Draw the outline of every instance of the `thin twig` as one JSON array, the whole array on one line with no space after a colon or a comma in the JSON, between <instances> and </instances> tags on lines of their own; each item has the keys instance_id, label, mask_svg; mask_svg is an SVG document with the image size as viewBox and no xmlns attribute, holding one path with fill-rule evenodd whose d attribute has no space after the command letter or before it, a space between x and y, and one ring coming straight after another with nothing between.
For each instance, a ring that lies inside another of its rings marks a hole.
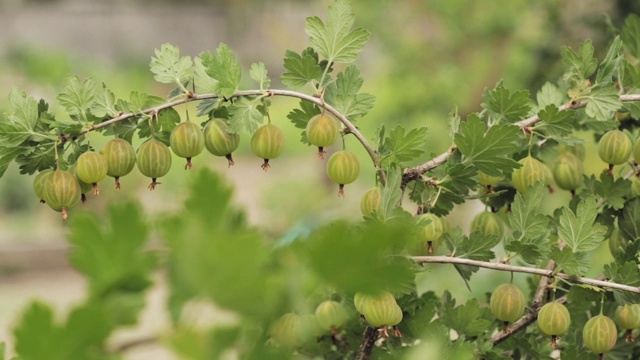
<instances>
[{"instance_id":1,"label":"thin twig","mask_svg":"<svg viewBox=\"0 0 640 360\"><path fill-rule=\"evenodd\" d=\"M532 274L544 276L550 278L556 277L570 282L579 283L600 287L636 293L640 293L640 287L636 287L628 285L602 280L570 275L562 273L554 274L553 270L535 268L498 263L487 262L447 256L416 256L411 258L419 264L431 263L454 264L472 266L501 271L515 272Z\"/></svg>"},{"instance_id":2,"label":"thin twig","mask_svg":"<svg viewBox=\"0 0 640 360\"><path fill-rule=\"evenodd\" d=\"M367 326L363 334L363 339L361 344L358 350L355 360L366 360L370 359L372 352L375 343L378 338L379 334L378 330L372 327Z\"/></svg>"},{"instance_id":3,"label":"thin twig","mask_svg":"<svg viewBox=\"0 0 640 360\"><path fill-rule=\"evenodd\" d=\"M115 352L120 353L127 351L131 349L139 346L143 346L153 344L158 342L158 337L154 335L151 335L137 339L133 339L127 342L125 342L115 347Z\"/></svg>"}]
</instances>

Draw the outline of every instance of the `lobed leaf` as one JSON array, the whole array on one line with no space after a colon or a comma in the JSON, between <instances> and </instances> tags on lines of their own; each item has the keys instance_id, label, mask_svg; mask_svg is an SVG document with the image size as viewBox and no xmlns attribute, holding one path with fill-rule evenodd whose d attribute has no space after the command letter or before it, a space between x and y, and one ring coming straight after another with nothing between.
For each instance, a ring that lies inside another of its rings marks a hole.
<instances>
[{"instance_id":1,"label":"lobed leaf","mask_svg":"<svg viewBox=\"0 0 640 360\"><path fill-rule=\"evenodd\" d=\"M241 65L233 53L226 44L221 43L217 49L215 55L209 51L203 52L199 55L206 70L206 74L218 82L214 86L214 92L220 96L229 98L236 92L241 80Z\"/></svg>"},{"instance_id":2,"label":"lobed leaf","mask_svg":"<svg viewBox=\"0 0 640 360\"><path fill-rule=\"evenodd\" d=\"M594 222L598 213L596 202L594 196L588 196L579 203L575 214L566 206L562 208L561 215L559 221L558 234L560 239L565 242L574 253L579 252L591 251L598 247L606 234L606 227L600 224Z\"/></svg>"},{"instance_id":3,"label":"lobed leaf","mask_svg":"<svg viewBox=\"0 0 640 360\"><path fill-rule=\"evenodd\" d=\"M154 79L160 83L171 84L175 84L182 88L183 88L186 83L192 80L194 72L192 59L188 56L180 56L179 48L169 43L161 44L161 48L155 50L155 57L152 57L150 64L150 71L155 74Z\"/></svg>"},{"instance_id":4,"label":"lobed leaf","mask_svg":"<svg viewBox=\"0 0 640 360\"><path fill-rule=\"evenodd\" d=\"M500 82L493 90L485 89L483 93L483 100L482 107L490 112L494 123L498 123L505 122L512 123L522 119L527 115L531 107L528 90L519 90L512 93Z\"/></svg>"},{"instance_id":5,"label":"lobed leaf","mask_svg":"<svg viewBox=\"0 0 640 360\"><path fill-rule=\"evenodd\" d=\"M229 131L232 133L239 133L242 131L252 134L257 130L259 126L264 120L264 115L262 111L263 104L262 102L262 98L258 97L253 98L247 97L241 97L227 108L231 115L229 122Z\"/></svg>"},{"instance_id":6,"label":"lobed leaf","mask_svg":"<svg viewBox=\"0 0 640 360\"><path fill-rule=\"evenodd\" d=\"M585 109L587 116L600 121L606 121L612 119L613 113L622 107L622 103L619 98L618 91L613 84L591 88L587 93L580 96L579 100L588 100L588 102Z\"/></svg>"},{"instance_id":7,"label":"lobed leaf","mask_svg":"<svg viewBox=\"0 0 640 360\"><path fill-rule=\"evenodd\" d=\"M77 76L68 76L65 82L64 90L57 97L58 102L62 105L69 114L74 115L78 115L85 121L89 121L89 111L95 103L95 85L92 79L88 78L81 82Z\"/></svg>"},{"instance_id":8,"label":"lobed leaf","mask_svg":"<svg viewBox=\"0 0 640 360\"><path fill-rule=\"evenodd\" d=\"M317 54L314 52L305 52L304 50L302 55L288 49L285 54L284 63L285 72L281 76L281 81L286 85L295 88L301 87L312 81L320 78L322 74L322 69L319 64Z\"/></svg>"},{"instance_id":9,"label":"lobed leaf","mask_svg":"<svg viewBox=\"0 0 640 360\"><path fill-rule=\"evenodd\" d=\"M631 13L626 17L624 26L621 34L621 38L625 48L631 55L637 59L640 59L640 17L636 14Z\"/></svg>"}]
</instances>

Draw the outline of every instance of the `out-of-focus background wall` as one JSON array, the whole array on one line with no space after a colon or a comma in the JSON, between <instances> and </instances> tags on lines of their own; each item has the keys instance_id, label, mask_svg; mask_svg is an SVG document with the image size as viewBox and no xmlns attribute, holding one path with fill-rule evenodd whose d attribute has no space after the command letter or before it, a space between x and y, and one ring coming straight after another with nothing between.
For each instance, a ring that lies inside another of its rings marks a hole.
<instances>
[{"instance_id":1,"label":"out-of-focus background wall","mask_svg":"<svg viewBox=\"0 0 640 360\"><path fill-rule=\"evenodd\" d=\"M358 62L365 80L364 91L377 95L375 109L357 124L369 139L380 124L430 127L427 152L421 162L451 145L445 134L448 113L456 104L463 115L480 109L482 90L503 79L508 87L536 89L560 75L559 54L562 45L575 47L589 37L601 53L627 14L640 11L638 1L564 0L404 0L352 0L357 25L372 31L371 38ZM303 30L306 16L324 16L329 1L280 0L262 1L240 0L235 1L37 0L0 0L0 112L7 111L9 90L14 87L53 103L66 75L72 73L106 83L118 97L126 98L132 89L164 96L169 89L154 82L147 66L155 48L166 42L179 46L183 54L194 56L205 50L213 50L223 41L234 50L246 69L252 62L264 61L276 87L282 87L278 79L283 69L282 59L286 49L301 50L309 43ZM226 163L206 153L195 159L195 166L211 166L223 172L235 189L235 200L247 210L251 221L277 236L299 224L340 216L357 219L359 196L374 183L371 168L348 190L346 199L337 199L334 187L324 179L324 164L315 160L312 150L298 142L299 134L285 117L298 102L275 98L271 116L284 128L287 138L287 152L266 175L248 150L246 135L233 167L227 170ZM0 182L0 341L10 341L11 326L28 300L39 296L63 309L82 297L84 283L66 263L66 228L56 213L38 203L31 191L31 178L18 175L18 168L12 165ZM150 212L179 210L189 174L176 165L158 190L149 193L142 175L136 174L123 178L123 189L117 193L106 183L99 198L90 198L84 208L100 214L110 199L117 197L138 197ZM163 310L164 291L160 280L150 295L150 305L139 328L117 335L113 341L162 331L166 323ZM141 347L127 355L131 359L172 359L171 355L158 346ZM452 224L464 225L468 214L482 208L479 202L462 207L448 218ZM482 296L483 288L468 292L461 281L456 293L465 296ZM596 173L602 170L591 150L588 172ZM104 140L100 135L89 135L93 145L99 147ZM487 276L488 288L500 280L482 272L475 276ZM363 163L368 160L363 152L358 152ZM438 289L438 283L425 285Z\"/></svg>"}]
</instances>

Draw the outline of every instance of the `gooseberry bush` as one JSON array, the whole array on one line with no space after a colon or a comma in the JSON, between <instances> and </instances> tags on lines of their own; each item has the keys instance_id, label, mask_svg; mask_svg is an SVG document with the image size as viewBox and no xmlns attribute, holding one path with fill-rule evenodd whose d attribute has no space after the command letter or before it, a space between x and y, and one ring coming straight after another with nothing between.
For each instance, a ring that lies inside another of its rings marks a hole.
<instances>
[{"instance_id":1,"label":"gooseberry bush","mask_svg":"<svg viewBox=\"0 0 640 360\"><path fill-rule=\"evenodd\" d=\"M483 92L482 111L463 116L454 110L449 115L451 147L433 158L425 152L427 128L380 127L376 134L362 134L358 127L374 104L374 95L362 92L363 80L356 62L370 35L368 31L354 26L355 18L347 1L337 0L328 9L325 21L315 16L306 19L309 48L286 51L281 82L292 89L273 89L264 64L255 62L248 71L256 89L240 89L243 68L230 48L223 44L196 57L182 56L172 44L161 45L149 64L156 81L174 86L167 99L134 91L127 100L118 98L105 85L97 86L93 80L70 76L56 100L68 116L54 115L47 103L14 90L9 94L11 109L0 122L0 175L15 161L21 174L33 175L34 199L59 212L69 224L70 262L87 279L87 296L64 316L57 315L49 304L38 301L26 306L13 331L15 360L121 359L137 342L113 345L111 334L137 323L156 270L161 270L170 290L167 307L172 327L151 340L171 349L180 359L240 358L245 359L493 359L638 359L640 288L640 17L630 16L601 61L594 58L594 47L588 39L576 49L562 48L564 77L544 85L533 97L528 90L510 90L501 82ZM207 151L234 166L233 152L247 141L265 175L286 169L277 161L290 141L280 128L286 120L301 130L301 141L310 145L309 161L325 161L327 178L336 184L337 196L361 196L362 222L339 220L320 225L285 242L271 241L269 234L248 224L243 211L235 206L223 176L205 168L193 169L192 159ZM134 200L113 202L103 217L73 210L84 200L99 201L99 186L129 187L125 177L136 170L150 179L149 190L162 191L161 180L171 168L173 155L185 159L179 166L194 174L182 211L150 220ZM485 296L461 302L449 292L418 291L416 276L428 277L435 267L453 266L469 289L482 283L478 269L510 274L510 279ZM472 217L464 229L446 219L453 209L470 201L483 202L485 209ZM613 258L598 277L588 277L591 256L606 241ZM187 314L207 305L232 315L228 321L194 322ZM269 108L281 96L300 100L285 120L270 117ZM586 176L584 162L587 147L597 148L603 172ZM367 181L358 176L364 167L373 167L376 175L365 194L350 191L349 184ZM542 210L542 203L565 191L570 199L549 213ZM196 121L181 117L175 107L197 103ZM100 133L110 140L99 150L87 141L87 133ZM158 230L165 250L158 252L148 246L151 232ZM352 147L362 146L370 158L360 159ZM526 279L526 287L513 282L514 277ZM136 150L132 145L135 136L143 142Z\"/></svg>"}]
</instances>

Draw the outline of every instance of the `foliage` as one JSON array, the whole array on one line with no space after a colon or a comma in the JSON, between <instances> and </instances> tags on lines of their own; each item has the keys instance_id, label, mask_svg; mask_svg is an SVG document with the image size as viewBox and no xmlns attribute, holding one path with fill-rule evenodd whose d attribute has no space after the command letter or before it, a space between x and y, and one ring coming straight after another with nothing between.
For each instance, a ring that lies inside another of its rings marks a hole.
<instances>
[{"instance_id":1,"label":"foliage","mask_svg":"<svg viewBox=\"0 0 640 360\"><path fill-rule=\"evenodd\" d=\"M424 160L428 128L380 127L372 146L353 123L365 121L376 97L361 91L364 81L356 62L371 33L354 25L355 18L347 1L337 0L328 9L326 20L310 16L305 23L311 45L299 52L286 50L281 80L287 87L312 89L311 93L274 89L263 62L250 65L249 76L258 89L241 90L243 71L233 51L224 43L193 58L181 55L177 47L164 43L151 59L150 68L157 82L174 86L167 100L135 91L125 100L92 80L69 75L56 99L69 118L56 118L47 104L15 89L9 93L11 108L0 123L0 177L14 160L24 175L55 168L66 169L90 148L85 135L94 131L131 141L134 135L166 143L181 119L174 107L199 100L198 114L227 121L230 132L254 134L263 122L271 124L270 105L278 95L300 98L300 108L291 110L287 118L302 131L313 116L328 111L341 121L341 136L355 136L369 154L381 192L379 208L356 224L341 219L299 232L285 242L274 242L267 233L248 224L244 212L233 205L231 189L218 174L206 169L197 169L181 212L161 214L155 227L134 201L114 202L105 216L73 212L70 225L71 263L88 281L87 297L62 320L47 303L34 302L25 308L14 331L18 359L121 359L122 352L107 345L112 332L137 323L154 270L165 269L171 294L168 304L173 329L164 335L163 343L184 359L220 359L227 350L248 359L328 358L407 358L463 358L492 359L549 357L552 351L539 330L525 325L536 317L540 306L559 292L569 292L557 301L567 302L573 325L561 341L563 357L584 357L581 328L597 310L610 316L616 304L639 302L640 200L632 194L629 178L638 173L637 159L621 165L622 172L608 168L601 176L585 176L583 188L571 193L571 199L547 214L540 209L550 194L551 180L537 182L521 193L514 190L510 179L523 157L553 157L580 142L575 134L588 132L594 142L612 128L622 128L631 139L640 137L636 106L640 68L637 62L640 18L631 15L599 63L591 40L561 51L565 72L560 81L545 84L533 100L528 90L510 90L502 81L482 93L482 111L462 117L455 110L451 115L450 150L414 167L411 163ZM527 296L531 309L509 328L492 317L485 297L461 303L449 293L418 292L417 276L430 276L430 268L419 265L430 260L452 264L470 289L474 284L479 267L536 274L535 268L546 267L548 281L533 282ZM443 219L454 207L479 198L505 222L505 238L476 231L466 234L460 226L450 227ZM383 291L391 292L404 313L400 325L372 330L356 313L353 300L356 293L377 295ZM591 271L589 258L615 228L628 240L603 271L608 283L584 277ZM328 300L334 300L347 315L342 325L318 330L301 319L314 319L316 306ZM433 213L446 232L433 245L448 252L449 257L430 256L422 229L426 224L410 213L409 201L418 214ZM194 324L187 312L199 302L234 315L228 323ZM619 344L611 352L618 359L632 359L640 351L637 344ZM156 227L167 251L160 254L148 249L150 233ZM503 180L495 186L481 187L477 172ZM525 267L510 266L514 261L525 263Z\"/></svg>"}]
</instances>

